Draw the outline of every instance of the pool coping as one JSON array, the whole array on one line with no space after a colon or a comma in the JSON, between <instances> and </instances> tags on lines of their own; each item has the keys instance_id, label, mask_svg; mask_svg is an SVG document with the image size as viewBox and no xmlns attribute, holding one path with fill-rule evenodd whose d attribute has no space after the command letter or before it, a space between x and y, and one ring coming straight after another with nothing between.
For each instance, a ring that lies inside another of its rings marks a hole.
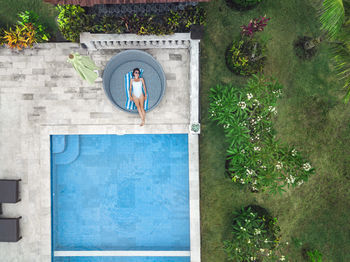
<instances>
[{"instance_id":1,"label":"pool coping","mask_svg":"<svg viewBox=\"0 0 350 262\"><path fill-rule=\"evenodd\" d=\"M40 125L40 163L38 167L38 171L40 175L40 183L42 194L40 197L41 207L47 210L51 210L51 170L50 147L50 135L97 134L113 134L117 135L130 134L188 134L189 172L190 226L190 252L191 262L201 262L200 231L200 204L199 171L199 137L200 131L193 132L190 127L194 124L199 124L199 48L200 40L194 40L190 39L190 34L181 34L181 38L189 42L189 46L182 47L190 50L190 123L186 124L160 124L146 125L141 128L137 125L132 124L114 125ZM52 246L51 223L51 212L46 213L42 215L43 221L41 224L41 247L43 255L52 257Z\"/></svg>"},{"instance_id":2,"label":"pool coping","mask_svg":"<svg viewBox=\"0 0 350 262\"><path fill-rule=\"evenodd\" d=\"M199 155L198 134L193 134L189 133L188 125L152 125L144 129L138 129L137 132L128 132L128 134L188 134L189 171L190 227L190 252L191 262L200 262L200 230L199 197ZM44 193L41 197L41 207L51 209L51 180L50 135L70 135L77 134L81 135L88 134L112 134L117 135L122 132L118 126L102 125L78 125L74 126L64 125L42 125L40 129L41 142L40 145L40 185ZM45 216L45 229L42 225L42 246L44 254L52 255L51 212ZM178 256L183 256L183 253L179 253ZM133 256L137 256L137 250ZM176 254L172 252L172 256L176 256Z\"/></svg>"}]
</instances>

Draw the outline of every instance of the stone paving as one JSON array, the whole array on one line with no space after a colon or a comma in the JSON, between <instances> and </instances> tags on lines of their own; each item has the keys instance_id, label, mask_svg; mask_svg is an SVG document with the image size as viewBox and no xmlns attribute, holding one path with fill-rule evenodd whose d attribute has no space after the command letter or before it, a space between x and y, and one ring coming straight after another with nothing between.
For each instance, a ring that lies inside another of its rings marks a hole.
<instances>
[{"instance_id":1,"label":"stone paving","mask_svg":"<svg viewBox=\"0 0 350 262\"><path fill-rule=\"evenodd\" d=\"M116 109L104 94L102 82L97 82L91 86L86 82L81 80L70 64L66 62L69 53L78 52L83 55L87 53L86 49L81 48L78 44L70 43L48 43L36 45L34 49L15 51L0 47L0 178L22 178L20 188L22 201L16 204L3 204L4 216L11 217L22 216L21 225L21 233L24 238L17 243L0 243L0 261L5 262L25 261L23 262L51 261L51 248L50 217L51 213L50 192L50 175L39 171L50 166L48 152L49 136L45 137L43 142L42 134L49 134L53 129L57 133L148 133L154 133L156 129L164 133L187 132L190 121L190 81L189 76L190 68L189 49L150 49L144 50L156 58L164 69L167 80L167 86L165 94L160 104L146 116L146 127L139 127L140 120L138 115L129 114ZM122 50L98 50L91 55L96 64L103 68L111 57ZM198 147L198 136L194 140Z\"/></svg>"}]
</instances>

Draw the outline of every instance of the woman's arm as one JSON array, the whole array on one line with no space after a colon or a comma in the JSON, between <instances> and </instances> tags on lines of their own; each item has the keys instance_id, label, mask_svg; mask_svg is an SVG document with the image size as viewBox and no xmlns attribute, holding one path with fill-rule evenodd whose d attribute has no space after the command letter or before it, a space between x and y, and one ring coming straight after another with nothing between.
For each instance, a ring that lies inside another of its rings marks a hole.
<instances>
[{"instance_id":1,"label":"woman's arm","mask_svg":"<svg viewBox=\"0 0 350 262\"><path fill-rule=\"evenodd\" d=\"M146 86L143 78L141 78L143 85L143 87L145 95L145 99L147 99L147 95Z\"/></svg>"},{"instance_id":2,"label":"woman's arm","mask_svg":"<svg viewBox=\"0 0 350 262\"><path fill-rule=\"evenodd\" d=\"M130 79L129 95L131 101L133 99L132 96L132 83L133 79Z\"/></svg>"}]
</instances>

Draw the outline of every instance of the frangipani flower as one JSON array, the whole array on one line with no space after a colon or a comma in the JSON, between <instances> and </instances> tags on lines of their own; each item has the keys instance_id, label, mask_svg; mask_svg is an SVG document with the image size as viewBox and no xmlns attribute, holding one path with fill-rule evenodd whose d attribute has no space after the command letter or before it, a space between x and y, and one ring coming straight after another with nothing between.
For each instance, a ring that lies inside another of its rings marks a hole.
<instances>
[{"instance_id":1,"label":"frangipani flower","mask_svg":"<svg viewBox=\"0 0 350 262\"><path fill-rule=\"evenodd\" d=\"M312 167L311 167L310 163L306 162L308 163L303 164L303 168L305 171L309 171Z\"/></svg>"}]
</instances>

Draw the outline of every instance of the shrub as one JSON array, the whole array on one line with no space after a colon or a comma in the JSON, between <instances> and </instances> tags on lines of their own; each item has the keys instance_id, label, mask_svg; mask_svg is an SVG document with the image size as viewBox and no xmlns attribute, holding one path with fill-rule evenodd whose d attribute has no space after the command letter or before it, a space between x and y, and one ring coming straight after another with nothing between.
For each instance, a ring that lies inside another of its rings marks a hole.
<instances>
[{"instance_id":1,"label":"shrub","mask_svg":"<svg viewBox=\"0 0 350 262\"><path fill-rule=\"evenodd\" d=\"M232 237L230 240L224 241L224 249L228 256L228 259L236 262L257 261L278 261L276 260L283 261L287 259L283 256L279 256L280 251L279 234L280 229L277 224L278 222L276 218L272 218L265 209L258 206L248 206L234 213L232 232Z\"/></svg>"},{"instance_id":2,"label":"shrub","mask_svg":"<svg viewBox=\"0 0 350 262\"><path fill-rule=\"evenodd\" d=\"M316 249L317 250L308 251L307 254L310 262L322 262L322 254Z\"/></svg>"},{"instance_id":3,"label":"shrub","mask_svg":"<svg viewBox=\"0 0 350 262\"><path fill-rule=\"evenodd\" d=\"M58 19L59 28L65 38L70 41L77 42L79 41L80 32L101 33L133 33L141 35L148 35L152 34L159 35L172 34L175 32L188 32L193 24L205 25L205 14L204 9L197 7L188 7L184 10L170 13L163 15L150 15L146 14L142 16L137 16L136 14L117 17L111 17L107 16L99 17L95 15L90 15L86 14L84 9L78 6L66 5L58 5L57 7L60 13Z\"/></svg>"},{"instance_id":4,"label":"shrub","mask_svg":"<svg viewBox=\"0 0 350 262\"><path fill-rule=\"evenodd\" d=\"M18 25L19 23L22 27L23 26L26 24L31 24L33 27L34 28L37 41L38 42L45 42L49 40L50 36L47 32L47 31L46 27L42 25L39 21L39 19L38 15L31 11L26 11L18 14L20 20L18 20Z\"/></svg>"},{"instance_id":5,"label":"shrub","mask_svg":"<svg viewBox=\"0 0 350 262\"><path fill-rule=\"evenodd\" d=\"M267 23L270 19L271 18L267 18L266 15L265 16L258 18L253 19L247 24L249 25L242 25L241 28L242 29L241 34L246 36L253 37L256 32L260 32L264 30L264 28L267 24Z\"/></svg>"},{"instance_id":6,"label":"shrub","mask_svg":"<svg viewBox=\"0 0 350 262\"><path fill-rule=\"evenodd\" d=\"M238 41L234 41L227 49L226 54L226 63L229 69L233 72L239 75L248 76L262 71L266 59L264 55L266 45L263 45L258 41L254 38L244 37Z\"/></svg>"},{"instance_id":7,"label":"shrub","mask_svg":"<svg viewBox=\"0 0 350 262\"><path fill-rule=\"evenodd\" d=\"M227 0L229 1L229 5L239 10L247 10L252 8L258 5L262 0Z\"/></svg>"},{"instance_id":8,"label":"shrub","mask_svg":"<svg viewBox=\"0 0 350 262\"><path fill-rule=\"evenodd\" d=\"M86 17L85 10L81 7L77 5L57 5L57 10L58 8L59 13L57 21L58 23L59 29L64 37L68 40L74 42L78 42L80 37L80 32L83 32L85 27L89 25L86 22Z\"/></svg>"},{"instance_id":9,"label":"shrub","mask_svg":"<svg viewBox=\"0 0 350 262\"><path fill-rule=\"evenodd\" d=\"M4 35L2 41L2 42L10 48L16 48L19 50L24 49L22 48L32 47L35 42L36 44L36 36L34 27L30 24L25 24L21 25L17 25L13 28L11 28L8 30L4 30Z\"/></svg>"},{"instance_id":10,"label":"shrub","mask_svg":"<svg viewBox=\"0 0 350 262\"><path fill-rule=\"evenodd\" d=\"M235 41L227 48L225 57L228 68L233 72L240 75L248 76L262 71L265 62L265 58L264 53L266 48L267 40L269 39L260 38L256 37L255 33L263 31L267 23L270 19L265 16L252 20L246 25L241 25L241 37L239 40Z\"/></svg>"},{"instance_id":11,"label":"shrub","mask_svg":"<svg viewBox=\"0 0 350 262\"><path fill-rule=\"evenodd\" d=\"M263 191L268 190L273 193L285 191L284 186L292 186L301 185L314 171L309 162L305 160L302 156L296 149L282 144L276 139L272 121L277 112L276 105L277 99L281 94L282 87L274 78L266 78L262 75L254 75L249 80L245 88L237 88L231 85L218 85L211 89L209 110L210 114L210 118L216 121L224 127L228 144L228 172L234 182L242 184L248 184L253 191Z\"/></svg>"}]
</instances>

